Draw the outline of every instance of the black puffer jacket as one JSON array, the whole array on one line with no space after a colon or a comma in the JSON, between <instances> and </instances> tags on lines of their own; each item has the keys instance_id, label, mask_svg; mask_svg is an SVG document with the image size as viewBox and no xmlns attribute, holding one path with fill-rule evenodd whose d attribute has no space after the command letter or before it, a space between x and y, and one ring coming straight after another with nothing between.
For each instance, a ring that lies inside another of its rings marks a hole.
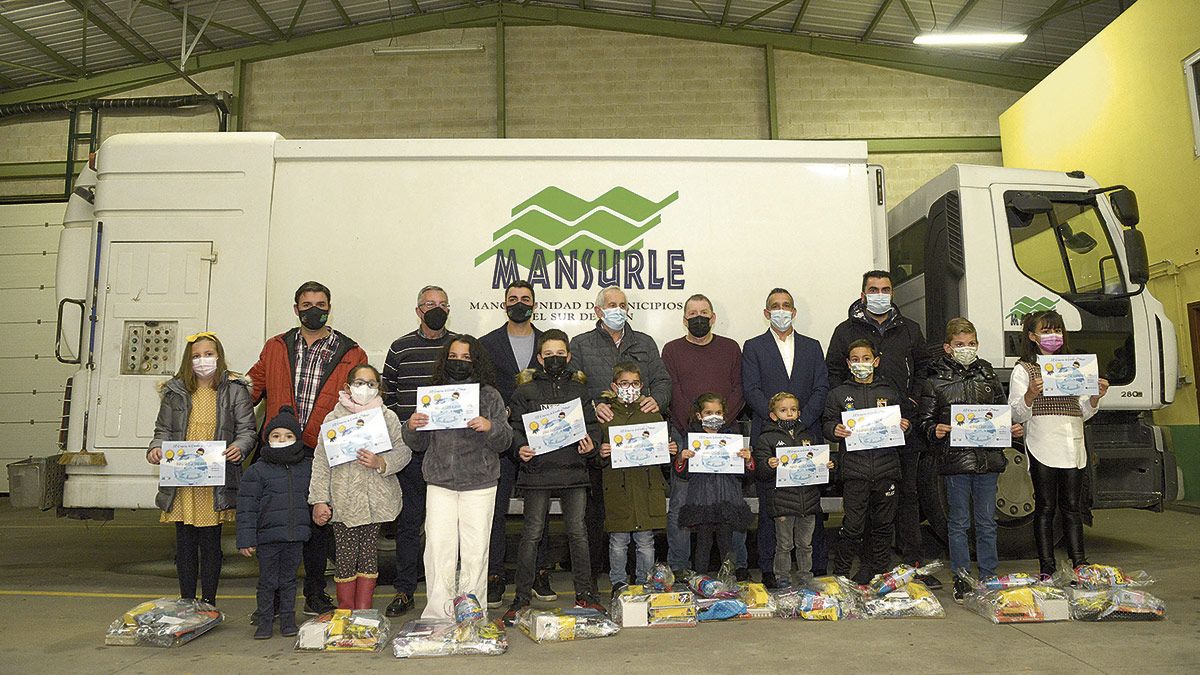
<instances>
[{"instance_id":1,"label":"black puffer jacket","mask_svg":"<svg viewBox=\"0 0 1200 675\"><path fill-rule=\"evenodd\" d=\"M585 376L581 371L569 369L556 379L542 370L527 369L517 376L517 386L511 402L510 420L514 433L513 445L518 448L529 444L522 420L522 415L553 405L580 399L588 433L595 445L589 454L579 454L577 442L537 456L526 462L519 460L518 486L528 489L555 489L590 486L589 468L599 455L600 434Z\"/></svg>"},{"instance_id":2,"label":"black puffer jacket","mask_svg":"<svg viewBox=\"0 0 1200 675\"><path fill-rule=\"evenodd\" d=\"M951 405L1002 405L1008 403L1003 389L991 365L982 358L965 367L947 356L938 359L931 364L929 376L924 382L915 426L929 444L929 448L937 453L939 473L943 475L1000 473L1007 462L1001 448L982 448L950 447L948 434L944 439L936 439L935 432L937 424L951 424Z\"/></svg>"},{"instance_id":3,"label":"black puffer jacket","mask_svg":"<svg viewBox=\"0 0 1200 675\"><path fill-rule=\"evenodd\" d=\"M308 541L311 517L307 498L311 476L312 459L304 456L304 446L298 442L295 448L277 449L265 444L260 450L261 461L254 463L242 477L237 500L236 538L238 548L250 548L265 544Z\"/></svg>"},{"instance_id":4,"label":"black puffer jacket","mask_svg":"<svg viewBox=\"0 0 1200 675\"><path fill-rule=\"evenodd\" d=\"M769 481L773 484L778 469L772 469L767 461L776 456L776 448L800 446L806 444L819 444L823 441L815 431L815 425L806 430L790 432L784 430L774 421L767 421L764 426L752 451L755 465L755 472L759 480ZM821 512L821 486L776 487L773 491L774 515L779 516L806 516Z\"/></svg>"},{"instance_id":5,"label":"black puffer jacket","mask_svg":"<svg viewBox=\"0 0 1200 675\"><path fill-rule=\"evenodd\" d=\"M831 444L837 443L836 472L840 480L897 480L901 478L899 448L885 448L847 452L844 440L836 437L834 433L836 426L842 423L841 415L843 411L900 405L905 398L889 382L877 380L868 384L862 384L850 379L829 392L823 418L823 432Z\"/></svg>"},{"instance_id":6,"label":"black puffer jacket","mask_svg":"<svg viewBox=\"0 0 1200 675\"><path fill-rule=\"evenodd\" d=\"M870 340L879 352L880 364L876 371L876 378L889 381L907 399L897 402L904 407L905 415L914 413L920 392L919 382L930 361L929 352L919 325L901 315L898 309L893 306L882 324L867 315L863 302L860 298L849 306L848 318L836 327L830 339L826 360L830 383L842 382L851 376L846 361L849 344L860 339Z\"/></svg>"}]
</instances>

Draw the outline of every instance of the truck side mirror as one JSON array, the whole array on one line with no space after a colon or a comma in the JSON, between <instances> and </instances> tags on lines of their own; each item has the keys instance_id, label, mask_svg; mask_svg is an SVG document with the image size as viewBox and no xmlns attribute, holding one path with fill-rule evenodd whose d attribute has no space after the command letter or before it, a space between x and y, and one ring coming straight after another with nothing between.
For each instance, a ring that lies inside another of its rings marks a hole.
<instances>
[{"instance_id":1,"label":"truck side mirror","mask_svg":"<svg viewBox=\"0 0 1200 675\"><path fill-rule=\"evenodd\" d=\"M1109 194L1110 203L1119 221L1127 228L1133 228L1140 222L1140 218L1136 195L1133 190L1126 188L1121 188Z\"/></svg>"},{"instance_id":2,"label":"truck side mirror","mask_svg":"<svg viewBox=\"0 0 1200 675\"><path fill-rule=\"evenodd\" d=\"M1036 215L1049 213L1053 210L1053 206L1049 199L1041 195L1021 192L1013 194L1006 203L1009 228L1019 228L1026 227L1032 224L1033 219Z\"/></svg>"},{"instance_id":3,"label":"truck side mirror","mask_svg":"<svg viewBox=\"0 0 1200 675\"><path fill-rule=\"evenodd\" d=\"M1129 276L1131 283L1144 286L1149 280L1149 267L1147 251L1143 233L1139 230L1133 229L1126 229L1123 234L1127 262L1129 270ZM1134 207L1134 216L1136 220L1136 201Z\"/></svg>"}]
</instances>

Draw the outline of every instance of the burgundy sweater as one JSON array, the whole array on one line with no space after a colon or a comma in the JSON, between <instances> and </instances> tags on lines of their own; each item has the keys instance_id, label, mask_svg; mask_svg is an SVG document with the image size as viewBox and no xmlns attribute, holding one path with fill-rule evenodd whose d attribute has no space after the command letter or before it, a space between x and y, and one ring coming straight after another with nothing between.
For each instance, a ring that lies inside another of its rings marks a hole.
<instances>
[{"instance_id":1,"label":"burgundy sweater","mask_svg":"<svg viewBox=\"0 0 1200 675\"><path fill-rule=\"evenodd\" d=\"M672 381L671 420L680 432L686 432L694 418L694 401L701 394L713 392L719 394L727 400L726 421L731 423L743 407L743 394L741 374L741 350L736 341L716 334L710 343L702 346L691 343L684 336L669 342L662 349L662 359Z\"/></svg>"}]
</instances>

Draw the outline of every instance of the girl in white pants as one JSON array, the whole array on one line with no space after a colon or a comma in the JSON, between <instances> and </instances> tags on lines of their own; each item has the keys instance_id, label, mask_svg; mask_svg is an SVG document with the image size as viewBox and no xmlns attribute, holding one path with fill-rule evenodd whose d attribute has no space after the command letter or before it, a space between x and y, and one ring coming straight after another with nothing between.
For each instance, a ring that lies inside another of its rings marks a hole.
<instances>
[{"instance_id":1,"label":"girl in white pants","mask_svg":"<svg viewBox=\"0 0 1200 675\"><path fill-rule=\"evenodd\" d=\"M486 578L495 495L499 478L499 455L509 449L512 435L503 398L492 385L492 368L477 338L462 334L440 351L434 366L432 384L479 388L479 415L467 421L466 428L421 430L430 424L430 415L420 411L430 409L424 401L418 401L417 410L403 427L403 439L416 452L425 452L421 471L427 484L424 558L427 600L422 619L453 618L452 600L459 594L474 594L482 606L486 601Z\"/></svg>"}]
</instances>

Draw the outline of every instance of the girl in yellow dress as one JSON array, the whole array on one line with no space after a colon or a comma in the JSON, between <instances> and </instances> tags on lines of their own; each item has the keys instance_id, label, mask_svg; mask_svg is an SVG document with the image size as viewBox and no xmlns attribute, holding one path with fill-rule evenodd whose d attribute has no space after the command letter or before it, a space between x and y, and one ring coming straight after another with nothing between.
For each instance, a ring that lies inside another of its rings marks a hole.
<instances>
[{"instance_id":1,"label":"girl in yellow dress","mask_svg":"<svg viewBox=\"0 0 1200 675\"><path fill-rule=\"evenodd\" d=\"M214 333L204 332L188 337L179 369L175 376L161 386L161 404L147 456L149 463L157 465L164 459L163 441L225 441L225 485L198 487L159 487L156 503L162 510L160 522L176 523L176 566L182 599L195 599L198 573L201 590L201 600L214 605L222 561L221 542L222 523L234 521L242 458L255 446L256 434L249 380L228 370L222 345Z\"/></svg>"}]
</instances>

